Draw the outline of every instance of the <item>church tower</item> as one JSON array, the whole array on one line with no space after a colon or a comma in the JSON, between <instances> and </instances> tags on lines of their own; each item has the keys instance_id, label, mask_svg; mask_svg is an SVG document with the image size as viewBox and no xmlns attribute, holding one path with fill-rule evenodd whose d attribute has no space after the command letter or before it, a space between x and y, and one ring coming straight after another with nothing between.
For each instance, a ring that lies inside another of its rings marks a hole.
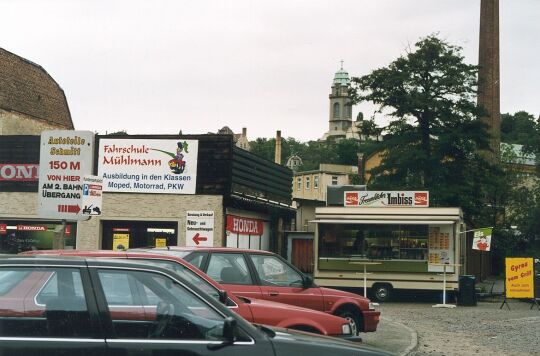
<instances>
[{"instance_id":1,"label":"church tower","mask_svg":"<svg viewBox=\"0 0 540 356\"><path fill-rule=\"evenodd\" d=\"M352 127L352 107L349 92L349 87L350 81L348 73L343 68L343 61L341 61L341 69L335 73L329 97L330 101L329 114L329 130L323 137L323 141L329 138L338 139L346 138L346 132Z\"/></svg>"}]
</instances>

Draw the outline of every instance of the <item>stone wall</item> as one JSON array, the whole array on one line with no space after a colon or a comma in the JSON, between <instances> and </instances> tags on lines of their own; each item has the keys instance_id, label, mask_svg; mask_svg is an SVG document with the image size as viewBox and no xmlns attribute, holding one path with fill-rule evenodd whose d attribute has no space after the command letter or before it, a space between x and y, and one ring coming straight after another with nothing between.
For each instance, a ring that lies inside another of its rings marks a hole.
<instances>
[{"instance_id":1,"label":"stone wall","mask_svg":"<svg viewBox=\"0 0 540 356\"><path fill-rule=\"evenodd\" d=\"M28 115L4 110L0 109L0 135L40 135L42 131L46 130L65 129L70 129L70 127L63 127L48 121L34 118Z\"/></svg>"}]
</instances>

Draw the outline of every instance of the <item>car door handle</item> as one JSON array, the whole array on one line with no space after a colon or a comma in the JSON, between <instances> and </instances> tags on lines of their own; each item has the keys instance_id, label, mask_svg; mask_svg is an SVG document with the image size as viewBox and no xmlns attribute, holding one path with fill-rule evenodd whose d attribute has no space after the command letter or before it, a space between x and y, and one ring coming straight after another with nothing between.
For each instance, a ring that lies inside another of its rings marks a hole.
<instances>
[{"instance_id":1,"label":"car door handle","mask_svg":"<svg viewBox=\"0 0 540 356\"><path fill-rule=\"evenodd\" d=\"M279 294L279 292L275 291L270 291L269 294L269 296L278 296Z\"/></svg>"}]
</instances>

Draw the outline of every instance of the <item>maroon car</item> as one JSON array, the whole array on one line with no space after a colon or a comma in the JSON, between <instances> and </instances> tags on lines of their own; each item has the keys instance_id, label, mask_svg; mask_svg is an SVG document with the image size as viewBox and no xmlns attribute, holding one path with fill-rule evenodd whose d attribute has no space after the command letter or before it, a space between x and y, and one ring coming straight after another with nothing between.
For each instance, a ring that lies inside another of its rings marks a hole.
<instances>
[{"instance_id":1,"label":"maroon car","mask_svg":"<svg viewBox=\"0 0 540 356\"><path fill-rule=\"evenodd\" d=\"M348 320L309 309L287 305L270 301L244 297L238 297L231 293L225 296L220 292L228 289L214 281L197 268L179 257L153 253L143 252L97 251L62 250L43 250L39 251L28 251L20 254L25 255L53 255L76 256L107 258L126 258L132 260L142 260L146 262L170 269L197 286L215 298L225 302L227 306L248 321L255 323L311 332L331 336L344 338L354 341L355 337L354 331ZM29 294L29 300L24 304L34 305L30 310L40 314L40 306L30 300L36 300L34 292ZM121 313L122 309L110 311L116 313Z\"/></svg>"},{"instance_id":2,"label":"maroon car","mask_svg":"<svg viewBox=\"0 0 540 356\"><path fill-rule=\"evenodd\" d=\"M165 248L136 249L131 251L148 251L177 256L182 258L199 268L234 294L253 298L262 299L309 308L348 319L358 332L371 332L376 331L380 316L380 312L375 310L369 299L353 293L322 287L315 285L312 278L304 274L280 256L267 251L230 248L202 247L163 247Z\"/></svg>"}]
</instances>

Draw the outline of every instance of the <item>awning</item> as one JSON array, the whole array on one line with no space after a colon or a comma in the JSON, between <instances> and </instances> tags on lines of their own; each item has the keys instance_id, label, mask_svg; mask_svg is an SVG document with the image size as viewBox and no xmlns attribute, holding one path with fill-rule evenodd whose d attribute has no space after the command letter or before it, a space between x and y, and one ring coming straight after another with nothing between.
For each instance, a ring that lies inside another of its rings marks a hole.
<instances>
[{"instance_id":1,"label":"awning","mask_svg":"<svg viewBox=\"0 0 540 356\"><path fill-rule=\"evenodd\" d=\"M323 223L346 224L392 224L415 225L450 225L455 223L458 221L444 220L379 220L381 219L373 220L365 220L361 219L355 220L325 219L310 220L309 223Z\"/></svg>"}]
</instances>

